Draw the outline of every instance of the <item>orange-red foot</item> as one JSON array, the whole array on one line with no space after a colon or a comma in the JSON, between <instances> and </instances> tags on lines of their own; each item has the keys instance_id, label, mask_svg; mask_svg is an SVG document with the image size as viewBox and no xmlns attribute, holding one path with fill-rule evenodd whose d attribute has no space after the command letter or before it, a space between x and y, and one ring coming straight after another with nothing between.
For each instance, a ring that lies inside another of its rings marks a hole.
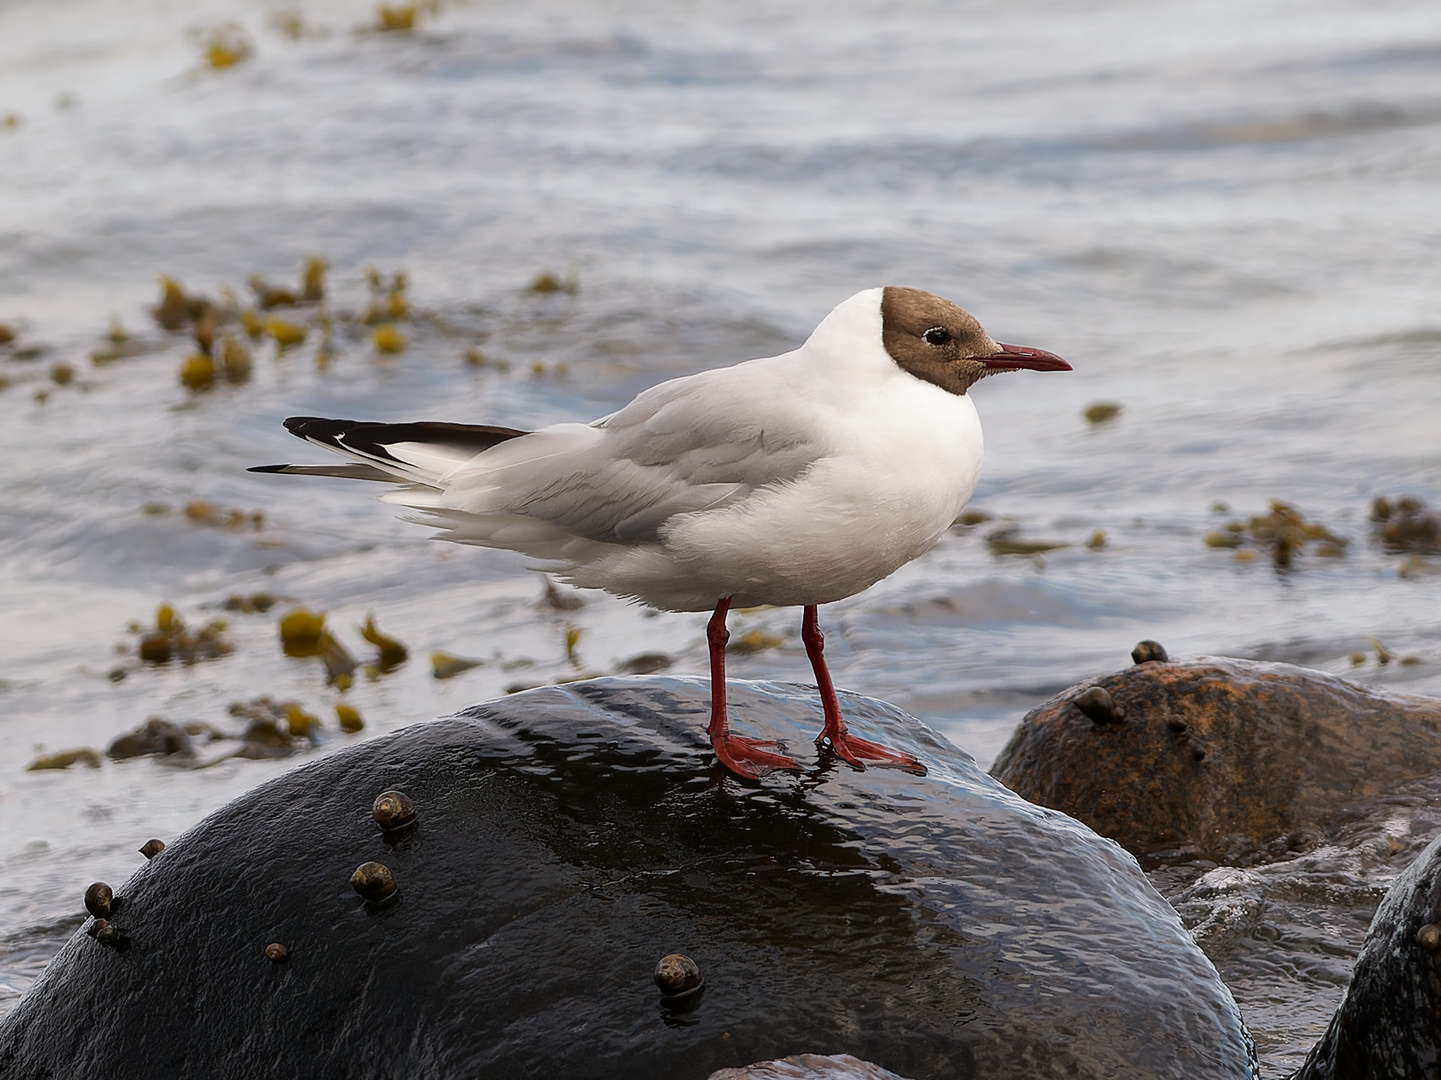
<instances>
[{"instance_id":1,"label":"orange-red foot","mask_svg":"<svg viewBox=\"0 0 1441 1080\"><path fill-rule=\"evenodd\" d=\"M713 748L720 763L735 774L749 778L761 778L776 770L801 770L800 763L785 755L771 752L766 747L781 748L782 744L774 740L759 740L731 734L712 738Z\"/></svg>"},{"instance_id":2,"label":"orange-red foot","mask_svg":"<svg viewBox=\"0 0 1441 1080\"><path fill-rule=\"evenodd\" d=\"M858 769L865 769L868 764L883 767L897 768L919 775L927 775L926 767L914 756L859 737L846 732L836 733L823 732L816 740L817 745L823 749L827 747L849 764Z\"/></svg>"}]
</instances>

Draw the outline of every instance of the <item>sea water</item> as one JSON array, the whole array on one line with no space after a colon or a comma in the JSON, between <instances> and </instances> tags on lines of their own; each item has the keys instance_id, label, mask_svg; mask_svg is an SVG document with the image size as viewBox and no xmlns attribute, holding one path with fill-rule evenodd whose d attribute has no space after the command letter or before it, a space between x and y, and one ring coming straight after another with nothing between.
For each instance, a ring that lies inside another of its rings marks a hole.
<instances>
[{"instance_id":1,"label":"sea water","mask_svg":"<svg viewBox=\"0 0 1441 1080\"><path fill-rule=\"evenodd\" d=\"M990 518L951 531L927 557L821 615L837 684L903 706L988 764L1028 708L1088 675L1125 665L1137 639L1156 638L1174 655L1219 654L1290 660L1404 691L1441 694L1441 564L1387 551L1373 539L1372 499L1409 493L1441 506L1441 12L1435 4L1215 0L980 3L446 3L419 7L413 30L383 31L376 6L344 0L286 5L223 0L0 0L0 322L16 332L0 358L0 1007L11 1005L76 925L90 880L124 881L148 837L170 839L231 797L318 754L525 686L620 669L643 654L675 671L705 671L703 616L650 613L596 593L558 609L522 557L434 543L355 483L247 474L248 464L329 459L284 433L288 414L488 422L520 427L600 416L659 379L796 346L832 306L860 288L898 283L936 291L975 312L996 339L1057 351L1076 371L991 378L973 391L989 446L975 506ZM307 340L289 350L257 337L250 380L192 392L176 376L193 344L152 321L162 272L194 293L252 305L251 275L294 288L307 256L327 260L328 342L316 306L263 312L307 323ZM147 759L27 772L41 754L107 743L153 716L238 730L226 706L265 694L322 719L315 746L282 761L223 760L199 770ZM405 666L338 690L317 661L282 654L276 619L298 605L316 611L362 662L374 652L357 631L368 615L411 650ZM1342 990L1302 979L1282 998L1243 1002L1270 1067L1295 1065ZM733 677L810 680L794 610L757 610L733 617L732 633L761 647L730 659ZM1262 546L1209 547L1205 538L1267 510L1275 498L1347 542L1339 555L1311 542L1281 569ZM192 626L223 617L232 654L191 664L144 664L136 644L164 601ZM402 272L401 352L378 352L366 309L387 299ZM432 676L434 650L485 661L446 681ZM265 615L223 610L228 596L278 597ZM337 701L360 710L363 733L337 729ZM207 62L217 41L240 55L227 67ZM1122 410L1096 424L1084 412L1100 401Z\"/></svg>"}]
</instances>

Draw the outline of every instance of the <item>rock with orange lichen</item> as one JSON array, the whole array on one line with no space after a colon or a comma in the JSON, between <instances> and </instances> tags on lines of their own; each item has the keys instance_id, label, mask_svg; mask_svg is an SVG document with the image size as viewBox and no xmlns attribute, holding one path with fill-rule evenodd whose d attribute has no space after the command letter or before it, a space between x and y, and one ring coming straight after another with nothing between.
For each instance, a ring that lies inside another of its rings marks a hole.
<instances>
[{"instance_id":1,"label":"rock with orange lichen","mask_svg":"<svg viewBox=\"0 0 1441 1080\"><path fill-rule=\"evenodd\" d=\"M1072 688L1037 707L1024 718L990 773L1026 799L1070 814L1139 856L1204 858L1236 864L1259 861L1314 842L1315 831L1338 823L1355 807L1405 783L1441 772L1441 701L1377 693L1325 673L1287 665L1228 659L1204 659L1191 662L1145 662Z\"/></svg>"}]
</instances>

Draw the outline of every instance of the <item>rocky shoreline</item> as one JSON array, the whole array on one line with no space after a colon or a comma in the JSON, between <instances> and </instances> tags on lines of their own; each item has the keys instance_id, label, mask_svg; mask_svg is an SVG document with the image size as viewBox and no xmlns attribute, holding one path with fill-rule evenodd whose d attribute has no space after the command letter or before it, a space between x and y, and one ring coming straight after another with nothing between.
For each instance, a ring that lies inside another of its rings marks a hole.
<instances>
[{"instance_id":1,"label":"rocky shoreline","mask_svg":"<svg viewBox=\"0 0 1441 1080\"><path fill-rule=\"evenodd\" d=\"M993 770L996 778L1075 817L1022 800L917 721L882 703L846 694L850 723L924 758L927 778L877 768L858 773L823 756L803 775L742 784L712 763L703 734L707 699L702 683L668 676L604 679L530 691L349 748L262 786L175 839L115 894L115 904L70 941L0 1028L0 1068L7 1077L130 1075L363 1077L388 1075L770 1077L1259 1076L1250 1034L1222 975L1248 953L1287 945L1263 929L1308 871L1334 877L1338 858L1385 860L1399 876L1377 914L1345 1002L1296 1079L1427 1075L1436 1052L1439 843L1434 771L1441 708L1427 701L1371 694L1335 678L1281 665L1153 659L1071 689L1032 711ZM781 684L735 684L734 720L804 750L815 723L813 694ZM650 978L665 953L694 958L693 984L667 996ZM403 791L415 817L392 799L384 830L370 813L377 794Z\"/></svg>"}]
</instances>

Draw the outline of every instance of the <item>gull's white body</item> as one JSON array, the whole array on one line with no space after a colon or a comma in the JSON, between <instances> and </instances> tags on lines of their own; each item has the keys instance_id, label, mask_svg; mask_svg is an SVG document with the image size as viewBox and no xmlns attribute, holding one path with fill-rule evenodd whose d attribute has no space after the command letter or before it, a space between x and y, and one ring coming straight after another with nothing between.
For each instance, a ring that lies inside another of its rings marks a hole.
<instances>
[{"instance_id":1,"label":"gull's white body","mask_svg":"<svg viewBox=\"0 0 1441 1080\"><path fill-rule=\"evenodd\" d=\"M931 548L955 520L977 483L983 448L980 423L969 396L948 392L900 368L882 345L881 289L861 292L836 307L798 350L705 372L653 386L617 412L588 424L557 424L464 457L424 443L395 443L388 450L404 462L407 485L382 497L419 510L452 541L511 549L548 562L567 580L673 611L709 611L727 596L737 605L820 605L860 592Z\"/></svg>"}]
</instances>

